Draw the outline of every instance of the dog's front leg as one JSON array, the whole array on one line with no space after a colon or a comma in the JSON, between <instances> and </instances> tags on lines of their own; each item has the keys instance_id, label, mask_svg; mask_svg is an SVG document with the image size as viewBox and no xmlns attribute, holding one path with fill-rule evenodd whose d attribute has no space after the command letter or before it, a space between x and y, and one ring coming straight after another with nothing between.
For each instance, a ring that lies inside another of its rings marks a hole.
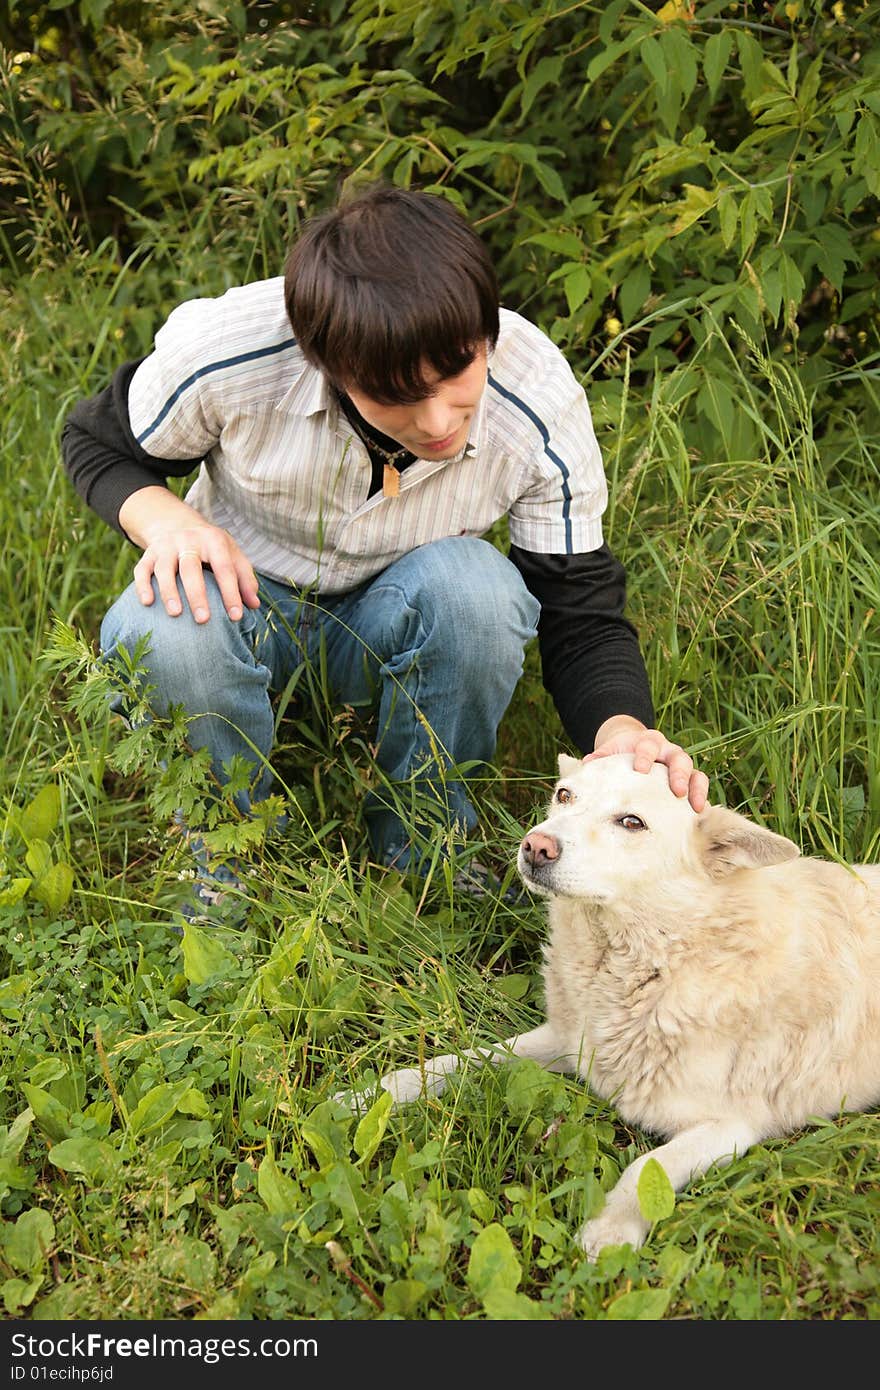
<instances>
[{"instance_id":1,"label":"dog's front leg","mask_svg":"<svg viewBox=\"0 0 880 1390\"><path fill-rule=\"evenodd\" d=\"M459 1069L465 1061L473 1061L481 1066L487 1063L498 1065L520 1058L533 1059L551 1071L575 1070L578 1059L562 1052L556 1032L548 1023L528 1032L483 1048L469 1049L462 1053L438 1055L426 1060L423 1067L401 1069L387 1074L381 1078L381 1086L390 1093L399 1104L413 1101L423 1094L439 1095L445 1087L447 1076Z\"/></svg>"},{"instance_id":2,"label":"dog's front leg","mask_svg":"<svg viewBox=\"0 0 880 1390\"><path fill-rule=\"evenodd\" d=\"M724 1164L745 1151L762 1136L750 1126L736 1120L702 1122L684 1130L667 1143L640 1157L627 1168L607 1197L601 1214L586 1222L579 1233L578 1242L592 1261L605 1246L628 1243L638 1249L647 1235L651 1225L642 1216L638 1198L638 1180L645 1163L653 1157L662 1166L675 1190L683 1188L692 1177L702 1174L714 1163Z\"/></svg>"}]
</instances>

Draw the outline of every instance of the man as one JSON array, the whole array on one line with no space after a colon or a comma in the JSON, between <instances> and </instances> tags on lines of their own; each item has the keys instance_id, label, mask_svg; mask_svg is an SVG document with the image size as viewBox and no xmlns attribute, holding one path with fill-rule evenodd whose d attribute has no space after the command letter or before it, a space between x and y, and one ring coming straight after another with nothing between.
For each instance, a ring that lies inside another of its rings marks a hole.
<instances>
[{"instance_id":1,"label":"man","mask_svg":"<svg viewBox=\"0 0 880 1390\"><path fill-rule=\"evenodd\" d=\"M378 862L417 870L435 827L469 832L477 823L465 776L494 755L497 730L522 671L524 647L538 632L544 678L571 742L583 753L634 752L639 769L665 762L673 790L701 809L708 783L683 750L652 728L653 708L635 631L624 616L624 571L602 541L606 484L585 395L561 353L540 329L500 306L495 274L482 242L448 201L419 192L379 186L310 221L289 255L284 276L179 305L158 333L150 356L120 368L105 392L76 406L65 424L62 448L67 473L86 503L142 550L131 585L104 619L100 641L105 654L151 633L147 666L156 711L183 705L192 746L208 748L217 777L235 754L253 765L251 786L235 795L242 811L269 793L273 721L270 700L304 661L323 657L332 693L341 703L377 708L377 760L387 779L387 790L371 793L367 820ZM505 515L509 521L510 558L481 537ZM188 475L198 463L198 477L182 501L167 486L167 477Z\"/></svg>"}]
</instances>

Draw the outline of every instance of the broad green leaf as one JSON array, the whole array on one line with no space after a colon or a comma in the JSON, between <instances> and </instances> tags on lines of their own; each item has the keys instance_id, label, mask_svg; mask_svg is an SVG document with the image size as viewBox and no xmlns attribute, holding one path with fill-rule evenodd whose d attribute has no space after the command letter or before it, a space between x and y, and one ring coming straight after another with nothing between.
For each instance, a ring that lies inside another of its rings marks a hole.
<instances>
[{"instance_id":1,"label":"broad green leaf","mask_svg":"<svg viewBox=\"0 0 880 1390\"><path fill-rule=\"evenodd\" d=\"M412 1317L428 1291L428 1286L422 1281L415 1279L396 1279L386 1285L382 1295L385 1313L402 1317Z\"/></svg>"},{"instance_id":2,"label":"broad green leaf","mask_svg":"<svg viewBox=\"0 0 880 1390\"><path fill-rule=\"evenodd\" d=\"M384 1134L393 1105L393 1098L390 1092L384 1090L357 1125L353 1141L353 1147L361 1162L367 1164L378 1147Z\"/></svg>"},{"instance_id":3,"label":"broad green leaf","mask_svg":"<svg viewBox=\"0 0 880 1390\"><path fill-rule=\"evenodd\" d=\"M130 1121L132 1131L136 1136L158 1128L179 1112L204 1118L210 1112L203 1096L193 1088L188 1079L172 1083L162 1083L154 1087L142 1097L131 1114Z\"/></svg>"},{"instance_id":4,"label":"broad green leaf","mask_svg":"<svg viewBox=\"0 0 880 1390\"><path fill-rule=\"evenodd\" d=\"M68 1138L71 1132L69 1112L54 1096L37 1086L23 1082L21 1089L31 1108L38 1125L50 1140L56 1142Z\"/></svg>"},{"instance_id":5,"label":"broad green leaf","mask_svg":"<svg viewBox=\"0 0 880 1390\"><path fill-rule=\"evenodd\" d=\"M50 785L43 788L22 811L19 818L19 827L24 838L29 844L36 840L47 840L58 826L61 810L61 799L60 790L57 785Z\"/></svg>"},{"instance_id":6,"label":"broad green leaf","mask_svg":"<svg viewBox=\"0 0 880 1390\"><path fill-rule=\"evenodd\" d=\"M50 846L44 838L33 838L29 843L25 858L27 866L36 880L47 873L53 865L53 856Z\"/></svg>"},{"instance_id":7,"label":"broad green leaf","mask_svg":"<svg viewBox=\"0 0 880 1390\"><path fill-rule=\"evenodd\" d=\"M23 972L0 982L0 1011L4 1012L13 1017L18 1014L33 985L35 977L33 972Z\"/></svg>"},{"instance_id":8,"label":"broad green leaf","mask_svg":"<svg viewBox=\"0 0 880 1390\"><path fill-rule=\"evenodd\" d=\"M0 1159L9 1159L18 1156L27 1142L34 1117L32 1110L28 1108L16 1117L10 1126L0 1126Z\"/></svg>"},{"instance_id":9,"label":"broad green leaf","mask_svg":"<svg viewBox=\"0 0 880 1390\"><path fill-rule=\"evenodd\" d=\"M729 249L735 240L739 217L737 200L730 192L724 191L719 194L717 206L722 240L725 249Z\"/></svg>"},{"instance_id":10,"label":"broad green leaf","mask_svg":"<svg viewBox=\"0 0 880 1390\"><path fill-rule=\"evenodd\" d=\"M523 116L527 115L536 97L543 87L557 82L563 67L564 60L562 56L546 56L541 58L529 74L524 83L521 98L521 112Z\"/></svg>"},{"instance_id":11,"label":"broad green leaf","mask_svg":"<svg viewBox=\"0 0 880 1390\"><path fill-rule=\"evenodd\" d=\"M318 1127L310 1123L306 1122L301 1125L300 1132L304 1141L312 1151L321 1169L325 1168L336 1160L337 1155L330 1140Z\"/></svg>"},{"instance_id":12,"label":"broad green leaf","mask_svg":"<svg viewBox=\"0 0 880 1390\"><path fill-rule=\"evenodd\" d=\"M363 1199L363 1183L359 1172L348 1160L338 1159L322 1173L328 1196L336 1205L347 1222L353 1225L360 1222Z\"/></svg>"},{"instance_id":13,"label":"broad green leaf","mask_svg":"<svg viewBox=\"0 0 880 1390\"><path fill-rule=\"evenodd\" d=\"M177 1234L161 1244L156 1250L157 1266L163 1276L198 1290L212 1289L217 1269L217 1258L210 1246L202 1239L186 1234Z\"/></svg>"},{"instance_id":14,"label":"broad green leaf","mask_svg":"<svg viewBox=\"0 0 880 1390\"><path fill-rule=\"evenodd\" d=\"M710 36L705 45L703 57L703 69L710 95L714 99L720 86L733 45L733 37L729 31L723 30Z\"/></svg>"},{"instance_id":15,"label":"broad green leaf","mask_svg":"<svg viewBox=\"0 0 880 1390\"><path fill-rule=\"evenodd\" d=\"M3 1239L4 1254L14 1269L32 1276L42 1267L55 1238L55 1227L52 1217L47 1211L37 1208L30 1208L20 1215L13 1226L5 1228Z\"/></svg>"},{"instance_id":16,"label":"broad green leaf","mask_svg":"<svg viewBox=\"0 0 880 1390\"><path fill-rule=\"evenodd\" d=\"M559 1079L531 1059L519 1059L508 1067L505 1088L505 1102L510 1112L515 1115L524 1115L534 1112L540 1105L543 1097L553 1094L560 1084Z\"/></svg>"},{"instance_id":17,"label":"broad green leaf","mask_svg":"<svg viewBox=\"0 0 880 1390\"><path fill-rule=\"evenodd\" d=\"M270 1213L290 1220L302 1208L302 1194L297 1184L278 1168L270 1146L257 1171L257 1192Z\"/></svg>"},{"instance_id":18,"label":"broad green leaf","mask_svg":"<svg viewBox=\"0 0 880 1390\"><path fill-rule=\"evenodd\" d=\"M644 1219L652 1223L668 1218L673 1212L675 1205L675 1193L666 1172L656 1159L648 1158L639 1175L637 1192L640 1209Z\"/></svg>"},{"instance_id":19,"label":"broad green leaf","mask_svg":"<svg viewBox=\"0 0 880 1390\"><path fill-rule=\"evenodd\" d=\"M182 946L184 973L191 984L204 984L213 977L226 975L236 967L236 958L219 941L211 931L196 927L187 921L184 925Z\"/></svg>"},{"instance_id":20,"label":"broad green leaf","mask_svg":"<svg viewBox=\"0 0 880 1390\"><path fill-rule=\"evenodd\" d=\"M482 1299L487 1315L494 1320L551 1320L552 1314L545 1305L521 1293L504 1288L490 1288Z\"/></svg>"},{"instance_id":21,"label":"broad green leaf","mask_svg":"<svg viewBox=\"0 0 880 1390\"><path fill-rule=\"evenodd\" d=\"M621 283L618 293L620 308L624 323L629 325L634 322L651 289L651 274L647 263L641 262L630 270Z\"/></svg>"},{"instance_id":22,"label":"broad green leaf","mask_svg":"<svg viewBox=\"0 0 880 1390\"><path fill-rule=\"evenodd\" d=\"M589 273L585 266L581 266L566 276L563 282L569 313L575 312L589 296L591 282Z\"/></svg>"},{"instance_id":23,"label":"broad green leaf","mask_svg":"<svg viewBox=\"0 0 880 1390\"><path fill-rule=\"evenodd\" d=\"M4 1281L0 1288L4 1306L10 1317L18 1317L25 1308L29 1307L42 1284L44 1276L41 1272L31 1280L27 1281L17 1278L11 1278Z\"/></svg>"},{"instance_id":24,"label":"broad green leaf","mask_svg":"<svg viewBox=\"0 0 880 1390\"><path fill-rule=\"evenodd\" d=\"M718 194L716 190L686 183L684 184L685 196L677 205L678 212L672 227L671 236L677 236L686 230L713 208L717 202Z\"/></svg>"},{"instance_id":25,"label":"broad green leaf","mask_svg":"<svg viewBox=\"0 0 880 1390\"><path fill-rule=\"evenodd\" d=\"M41 876L34 881L32 895L45 905L51 914L55 914L61 911L70 899L73 889L74 877L72 868L66 862L59 862L54 864Z\"/></svg>"},{"instance_id":26,"label":"broad green leaf","mask_svg":"<svg viewBox=\"0 0 880 1390\"><path fill-rule=\"evenodd\" d=\"M556 251L565 256L578 261L582 260L584 253L584 242L575 232L562 230L549 232L540 232L526 238L524 244L536 244L550 250Z\"/></svg>"},{"instance_id":27,"label":"broad green leaf","mask_svg":"<svg viewBox=\"0 0 880 1390\"><path fill-rule=\"evenodd\" d=\"M663 34L661 44L665 57L665 65L668 71L674 72L685 101L689 98L696 84L698 73L696 51L689 37L681 28L676 27Z\"/></svg>"},{"instance_id":28,"label":"broad green leaf","mask_svg":"<svg viewBox=\"0 0 880 1390\"><path fill-rule=\"evenodd\" d=\"M494 982L496 989L508 998L521 999L527 994L531 983L530 976L518 974L511 974L498 977Z\"/></svg>"},{"instance_id":29,"label":"broad green leaf","mask_svg":"<svg viewBox=\"0 0 880 1390\"><path fill-rule=\"evenodd\" d=\"M488 1195L482 1188L473 1187L468 1190L468 1203L475 1216L484 1224L490 1222L494 1212L494 1203Z\"/></svg>"},{"instance_id":30,"label":"broad green leaf","mask_svg":"<svg viewBox=\"0 0 880 1390\"><path fill-rule=\"evenodd\" d=\"M64 1140L50 1148L48 1155L51 1162L64 1171L85 1177L92 1182L100 1183L110 1178L120 1169L121 1161L118 1152L108 1143L88 1137L77 1137Z\"/></svg>"},{"instance_id":31,"label":"broad green leaf","mask_svg":"<svg viewBox=\"0 0 880 1390\"><path fill-rule=\"evenodd\" d=\"M610 1305L607 1316L609 1320L658 1320L662 1318L669 1304L671 1293L666 1289L644 1289L624 1293Z\"/></svg>"},{"instance_id":32,"label":"broad green leaf","mask_svg":"<svg viewBox=\"0 0 880 1390\"><path fill-rule=\"evenodd\" d=\"M658 92L663 93L667 90L669 76L663 49L657 39L647 36L640 45L639 55L644 65L653 79L657 86Z\"/></svg>"},{"instance_id":33,"label":"broad green leaf","mask_svg":"<svg viewBox=\"0 0 880 1390\"><path fill-rule=\"evenodd\" d=\"M0 888L0 907L12 906L23 898L32 884L32 879L28 877L17 877L10 880L6 886Z\"/></svg>"},{"instance_id":34,"label":"broad green leaf","mask_svg":"<svg viewBox=\"0 0 880 1390\"><path fill-rule=\"evenodd\" d=\"M473 1243L468 1264L467 1280L474 1293L483 1300L491 1293L514 1292L520 1282L522 1273L519 1259L509 1235L505 1228L496 1222L480 1231Z\"/></svg>"}]
</instances>

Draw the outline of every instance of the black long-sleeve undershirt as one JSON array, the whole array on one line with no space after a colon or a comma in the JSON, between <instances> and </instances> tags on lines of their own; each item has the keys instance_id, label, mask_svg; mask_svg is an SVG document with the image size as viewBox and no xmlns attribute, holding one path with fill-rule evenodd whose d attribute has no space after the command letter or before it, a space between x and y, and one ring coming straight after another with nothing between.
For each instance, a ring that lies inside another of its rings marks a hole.
<instances>
[{"instance_id":1,"label":"black long-sleeve undershirt","mask_svg":"<svg viewBox=\"0 0 880 1390\"><path fill-rule=\"evenodd\" d=\"M511 545L510 558L541 607L538 630L543 679L571 743L582 752L591 751L598 727L612 715L630 714L650 727L655 715L635 627L624 616L626 589L624 569L605 544L595 551L572 555L532 553ZM129 495L146 486L167 486L168 477L183 477L192 472L200 458L170 460L154 458L143 450L132 433L128 411L128 389L139 360L121 366L106 389L77 403L67 417L62 434L62 462L73 487L91 509L123 536L118 511Z\"/></svg>"}]
</instances>

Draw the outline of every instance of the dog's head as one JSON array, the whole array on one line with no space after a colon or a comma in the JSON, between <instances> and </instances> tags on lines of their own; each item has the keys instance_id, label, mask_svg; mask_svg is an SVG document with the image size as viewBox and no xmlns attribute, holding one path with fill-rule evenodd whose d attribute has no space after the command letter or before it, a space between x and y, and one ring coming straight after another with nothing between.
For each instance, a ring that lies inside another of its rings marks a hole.
<instances>
[{"instance_id":1,"label":"dog's head","mask_svg":"<svg viewBox=\"0 0 880 1390\"><path fill-rule=\"evenodd\" d=\"M527 887L543 895L579 898L610 905L656 894L671 880L718 879L736 870L766 867L798 856L798 846L725 808L712 805L697 815L686 798L676 797L669 787L666 766L655 764L650 773L634 772L632 755L614 755L585 763L561 754L559 761L560 779L555 788L546 819L527 834L519 847L518 870Z\"/></svg>"}]
</instances>

